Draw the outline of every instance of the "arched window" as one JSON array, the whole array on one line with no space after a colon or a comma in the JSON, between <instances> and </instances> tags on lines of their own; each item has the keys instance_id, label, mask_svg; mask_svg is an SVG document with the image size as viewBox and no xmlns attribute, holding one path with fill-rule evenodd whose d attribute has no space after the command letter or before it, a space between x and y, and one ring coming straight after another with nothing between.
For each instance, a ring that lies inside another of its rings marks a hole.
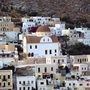
<instances>
[{"instance_id":1,"label":"arched window","mask_svg":"<svg viewBox=\"0 0 90 90\"><path fill-rule=\"evenodd\" d=\"M52 54L52 50L50 50L50 54Z\"/></svg>"},{"instance_id":2,"label":"arched window","mask_svg":"<svg viewBox=\"0 0 90 90\"><path fill-rule=\"evenodd\" d=\"M5 85L7 84L3 83L3 87L7 86Z\"/></svg>"},{"instance_id":3,"label":"arched window","mask_svg":"<svg viewBox=\"0 0 90 90\"><path fill-rule=\"evenodd\" d=\"M29 58L31 56L29 52L28 55Z\"/></svg>"},{"instance_id":4,"label":"arched window","mask_svg":"<svg viewBox=\"0 0 90 90\"><path fill-rule=\"evenodd\" d=\"M3 31L6 31L6 29L7 28L3 27Z\"/></svg>"},{"instance_id":5,"label":"arched window","mask_svg":"<svg viewBox=\"0 0 90 90\"><path fill-rule=\"evenodd\" d=\"M34 55L34 53L31 53L32 58Z\"/></svg>"},{"instance_id":6,"label":"arched window","mask_svg":"<svg viewBox=\"0 0 90 90\"><path fill-rule=\"evenodd\" d=\"M47 72L47 68L45 67L44 71Z\"/></svg>"}]
</instances>

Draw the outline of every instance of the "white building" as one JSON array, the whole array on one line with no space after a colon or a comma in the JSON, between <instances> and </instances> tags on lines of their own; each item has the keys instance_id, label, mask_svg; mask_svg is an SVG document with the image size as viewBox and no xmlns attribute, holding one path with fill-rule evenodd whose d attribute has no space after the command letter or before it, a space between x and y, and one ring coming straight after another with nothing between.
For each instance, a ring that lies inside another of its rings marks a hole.
<instances>
[{"instance_id":1,"label":"white building","mask_svg":"<svg viewBox=\"0 0 90 90\"><path fill-rule=\"evenodd\" d=\"M18 34L20 33L20 29L18 28L13 28L13 31L8 31L4 33L6 36L6 41L9 42L18 42Z\"/></svg>"},{"instance_id":2,"label":"white building","mask_svg":"<svg viewBox=\"0 0 90 90\"><path fill-rule=\"evenodd\" d=\"M30 18L26 17L28 18L25 17L23 18L22 19L22 24L23 22L22 31L28 33L28 28L31 29L29 28L34 27L40 25L47 25L48 23L48 21L49 17L28 17Z\"/></svg>"},{"instance_id":3,"label":"white building","mask_svg":"<svg viewBox=\"0 0 90 90\"><path fill-rule=\"evenodd\" d=\"M16 76L17 84L17 90L29 90L36 89L36 80L35 76Z\"/></svg>"},{"instance_id":4,"label":"white building","mask_svg":"<svg viewBox=\"0 0 90 90\"><path fill-rule=\"evenodd\" d=\"M35 27L37 25L33 22L23 22L22 29L22 31L28 33L31 28L31 27Z\"/></svg>"},{"instance_id":5,"label":"white building","mask_svg":"<svg viewBox=\"0 0 90 90\"><path fill-rule=\"evenodd\" d=\"M49 79L39 79L38 78L37 83L38 90L53 90L54 84L53 86L53 81Z\"/></svg>"},{"instance_id":6,"label":"white building","mask_svg":"<svg viewBox=\"0 0 90 90\"><path fill-rule=\"evenodd\" d=\"M68 89L73 90L90 90L90 80L85 81L87 80L82 80L72 79L68 79L70 80L65 80L66 86Z\"/></svg>"},{"instance_id":7,"label":"white building","mask_svg":"<svg viewBox=\"0 0 90 90\"><path fill-rule=\"evenodd\" d=\"M81 28L77 28L73 29L75 30L79 33L79 37L78 41L81 42L86 45L90 45L90 30L88 28L84 28L82 27Z\"/></svg>"},{"instance_id":8,"label":"white building","mask_svg":"<svg viewBox=\"0 0 90 90\"><path fill-rule=\"evenodd\" d=\"M44 17L40 16L42 17L38 16L40 17L36 16L38 17L23 17L22 20L23 26L22 27L22 31L28 33L28 27L30 30L32 26L33 27L41 25L48 25L49 27L54 26L56 27L55 24L60 24L60 18L54 18L48 17ZM61 28L60 26L61 29L64 25L65 24L61 24ZM56 31L56 30L55 29L55 31Z\"/></svg>"},{"instance_id":9,"label":"white building","mask_svg":"<svg viewBox=\"0 0 90 90\"><path fill-rule=\"evenodd\" d=\"M65 80L66 86L66 87L72 89L70 90L75 90L76 87L76 90L77 90L78 85L78 81L76 80L71 79L69 80Z\"/></svg>"},{"instance_id":10,"label":"white building","mask_svg":"<svg viewBox=\"0 0 90 90\"><path fill-rule=\"evenodd\" d=\"M17 42L18 40L18 35L20 32L20 28L15 26L14 24L15 23L11 21L11 17L0 17L0 43L3 44L1 43L13 42Z\"/></svg>"},{"instance_id":11,"label":"white building","mask_svg":"<svg viewBox=\"0 0 90 90\"><path fill-rule=\"evenodd\" d=\"M58 23L57 25L56 23L54 27L50 27L52 34L57 36L61 36L62 34L62 30L65 30L65 23Z\"/></svg>"},{"instance_id":12,"label":"white building","mask_svg":"<svg viewBox=\"0 0 90 90\"><path fill-rule=\"evenodd\" d=\"M90 62L90 55L71 55L70 57L73 64L85 64Z\"/></svg>"},{"instance_id":13,"label":"white building","mask_svg":"<svg viewBox=\"0 0 90 90\"><path fill-rule=\"evenodd\" d=\"M28 35L24 37L23 42L23 47L24 53L30 54L32 56L42 56L40 57L45 56L50 56L48 55L53 56L58 56L62 54L61 51L61 44L56 36L51 35L50 30L47 26L40 26L37 30L36 35Z\"/></svg>"},{"instance_id":14,"label":"white building","mask_svg":"<svg viewBox=\"0 0 90 90\"><path fill-rule=\"evenodd\" d=\"M66 56L63 55L59 55L61 56L56 57L58 56L46 57L46 63L49 64L54 64L54 63L58 65L62 65L66 66L67 62L67 56L65 55Z\"/></svg>"},{"instance_id":15,"label":"white building","mask_svg":"<svg viewBox=\"0 0 90 90\"><path fill-rule=\"evenodd\" d=\"M33 65L35 66L35 69L36 77L46 78L48 76L54 78L56 74L58 67L58 65L56 64L47 64L43 63L45 64L37 64Z\"/></svg>"},{"instance_id":16,"label":"white building","mask_svg":"<svg viewBox=\"0 0 90 90\"><path fill-rule=\"evenodd\" d=\"M27 63L29 64L25 64L17 65L16 68L30 67L33 69L33 73L36 77L36 78L40 78L38 77L43 78L44 78L44 79L48 77L53 78L55 78L57 72L58 66L57 64L52 64L40 63L42 62L39 63L38 61L38 64L36 60L36 63L31 64ZM20 73L20 72L19 71L19 73ZM26 72L25 71L25 73L26 73ZM35 73L36 74L34 74L34 73Z\"/></svg>"},{"instance_id":17,"label":"white building","mask_svg":"<svg viewBox=\"0 0 90 90\"><path fill-rule=\"evenodd\" d=\"M15 45L11 44L0 44L0 62L2 62L3 66L14 65L15 65L16 60L18 60L18 53L16 48Z\"/></svg>"},{"instance_id":18,"label":"white building","mask_svg":"<svg viewBox=\"0 0 90 90\"><path fill-rule=\"evenodd\" d=\"M88 64L73 64L73 67L71 73L73 75L78 75L76 76L80 75L78 76L82 75L83 72L88 71L90 70Z\"/></svg>"},{"instance_id":19,"label":"white building","mask_svg":"<svg viewBox=\"0 0 90 90\"><path fill-rule=\"evenodd\" d=\"M74 44L78 42L79 35L78 35L77 31L76 31L72 29L68 28L69 29L62 30L62 36L68 36L69 38L69 44Z\"/></svg>"}]
</instances>

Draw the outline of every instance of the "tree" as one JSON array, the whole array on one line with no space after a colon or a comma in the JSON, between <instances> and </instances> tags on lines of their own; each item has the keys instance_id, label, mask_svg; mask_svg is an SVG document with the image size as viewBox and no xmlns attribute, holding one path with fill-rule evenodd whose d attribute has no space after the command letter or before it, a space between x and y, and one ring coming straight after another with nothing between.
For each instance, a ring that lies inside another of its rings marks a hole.
<instances>
[{"instance_id":1,"label":"tree","mask_svg":"<svg viewBox=\"0 0 90 90\"><path fill-rule=\"evenodd\" d=\"M63 55L64 54L68 54L69 45L68 47L68 45L69 37L66 35L61 37L62 41L62 46L61 44L62 50Z\"/></svg>"},{"instance_id":2,"label":"tree","mask_svg":"<svg viewBox=\"0 0 90 90\"><path fill-rule=\"evenodd\" d=\"M23 48L21 46L17 45L16 48L17 46L17 51L19 52L23 52Z\"/></svg>"},{"instance_id":3,"label":"tree","mask_svg":"<svg viewBox=\"0 0 90 90\"><path fill-rule=\"evenodd\" d=\"M90 46L89 45L85 45L82 43L76 43L75 45L71 45L70 47L69 54L72 55L79 55L86 54L90 54Z\"/></svg>"}]
</instances>

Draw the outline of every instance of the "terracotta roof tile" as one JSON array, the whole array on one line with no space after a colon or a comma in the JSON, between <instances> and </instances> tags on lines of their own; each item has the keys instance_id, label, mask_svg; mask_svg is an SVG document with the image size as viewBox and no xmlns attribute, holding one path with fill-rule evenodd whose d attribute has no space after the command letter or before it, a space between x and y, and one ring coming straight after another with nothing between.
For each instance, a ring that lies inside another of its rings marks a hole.
<instances>
[{"instance_id":1,"label":"terracotta roof tile","mask_svg":"<svg viewBox=\"0 0 90 90\"><path fill-rule=\"evenodd\" d=\"M40 43L40 41L42 37L32 36L26 36L27 43ZM58 38L57 37L53 35L54 36L48 36L52 39L53 43L58 42L59 42Z\"/></svg>"},{"instance_id":2,"label":"terracotta roof tile","mask_svg":"<svg viewBox=\"0 0 90 90\"><path fill-rule=\"evenodd\" d=\"M34 74L34 70L33 72L32 67L28 66L27 67L17 68L16 69L16 75L19 76L29 76L27 75L32 76Z\"/></svg>"},{"instance_id":3,"label":"terracotta roof tile","mask_svg":"<svg viewBox=\"0 0 90 90\"><path fill-rule=\"evenodd\" d=\"M50 28L46 25L44 26L42 26L38 27L37 31L35 32L50 32Z\"/></svg>"},{"instance_id":4,"label":"terracotta roof tile","mask_svg":"<svg viewBox=\"0 0 90 90\"><path fill-rule=\"evenodd\" d=\"M27 43L40 43L40 41L41 37L33 36L26 36Z\"/></svg>"},{"instance_id":5,"label":"terracotta roof tile","mask_svg":"<svg viewBox=\"0 0 90 90\"><path fill-rule=\"evenodd\" d=\"M40 43L40 41L42 37L32 36L26 36L27 43ZM53 35L54 36L48 36L52 39L53 43L58 42L59 42L58 38L57 37Z\"/></svg>"}]
</instances>

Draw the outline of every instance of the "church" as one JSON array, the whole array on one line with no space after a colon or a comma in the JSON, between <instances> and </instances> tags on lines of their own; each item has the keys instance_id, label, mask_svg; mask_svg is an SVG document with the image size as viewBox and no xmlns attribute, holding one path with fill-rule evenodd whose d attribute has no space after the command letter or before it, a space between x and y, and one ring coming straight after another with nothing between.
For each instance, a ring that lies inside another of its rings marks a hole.
<instances>
[{"instance_id":1,"label":"church","mask_svg":"<svg viewBox=\"0 0 90 90\"><path fill-rule=\"evenodd\" d=\"M46 26L41 26L37 28L36 33L33 35L32 33L31 35L29 34L24 35L23 40L23 49L24 53L28 54L28 56L33 57L42 57L53 56L57 56L62 55L61 48L61 44L57 37L51 34L49 27L45 25Z\"/></svg>"}]
</instances>

